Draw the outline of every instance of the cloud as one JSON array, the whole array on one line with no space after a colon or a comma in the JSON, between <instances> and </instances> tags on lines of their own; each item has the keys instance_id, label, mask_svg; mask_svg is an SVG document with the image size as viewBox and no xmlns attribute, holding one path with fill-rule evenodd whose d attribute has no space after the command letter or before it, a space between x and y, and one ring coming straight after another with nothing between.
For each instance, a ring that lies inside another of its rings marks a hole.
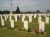
<instances>
[{"instance_id":1,"label":"cloud","mask_svg":"<svg viewBox=\"0 0 50 37\"><path fill-rule=\"evenodd\" d=\"M45 10L50 9L50 0L13 0L13 3L12 0L0 0L0 10L5 10L6 9L10 10L11 6L10 8L11 1L13 4L13 10L16 10L16 7L19 6L20 10L23 11L29 11L33 10L31 11L39 9L40 10Z\"/></svg>"}]
</instances>

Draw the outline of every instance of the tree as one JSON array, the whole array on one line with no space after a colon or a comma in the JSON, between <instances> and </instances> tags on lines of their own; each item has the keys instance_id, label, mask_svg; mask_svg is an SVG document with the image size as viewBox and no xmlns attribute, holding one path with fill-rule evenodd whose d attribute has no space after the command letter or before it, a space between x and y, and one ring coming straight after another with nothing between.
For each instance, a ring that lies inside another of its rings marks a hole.
<instances>
[{"instance_id":1,"label":"tree","mask_svg":"<svg viewBox=\"0 0 50 37\"><path fill-rule=\"evenodd\" d=\"M17 5L16 13L20 13L20 10L18 6Z\"/></svg>"},{"instance_id":2,"label":"tree","mask_svg":"<svg viewBox=\"0 0 50 37\"><path fill-rule=\"evenodd\" d=\"M5 11L4 9L3 14L10 14L10 11L6 10Z\"/></svg>"},{"instance_id":3,"label":"tree","mask_svg":"<svg viewBox=\"0 0 50 37\"><path fill-rule=\"evenodd\" d=\"M0 11L0 14L2 14L2 11Z\"/></svg>"},{"instance_id":4,"label":"tree","mask_svg":"<svg viewBox=\"0 0 50 37\"><path fill-rule=\"evenodd\" d=\"M50 10L47 10L46 13L50 13Z\"/></svg>"},{"instance_id":5,"label":"tree","mask_svg":"<svg viewBox=\"0 0 50 37\"><path fill-rule=\"evenodd\" d=\"M50 10L47 10L47 12L50 12Z\"/></svg>"},{"instance_id":6,"label":"tree","mask_svg":"<svg viewBox=\"0 0 50 37\"><path fill-rule=\"evenodd\" d=\"M40 13L39 9L38 11L37 9L36 13Z\"/></svg>"}]
</instances>

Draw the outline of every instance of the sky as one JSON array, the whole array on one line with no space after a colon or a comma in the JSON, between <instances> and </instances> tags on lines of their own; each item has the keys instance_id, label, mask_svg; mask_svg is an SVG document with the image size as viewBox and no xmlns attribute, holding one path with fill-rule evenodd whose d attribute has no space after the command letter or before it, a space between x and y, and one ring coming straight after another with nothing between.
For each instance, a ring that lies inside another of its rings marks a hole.
<instances>
[{"instance_id":1,"label":"sky","mask_svg":"<svg viewBox=\"0 0 50 37\"><path fill-rule=\"evenodd\" d=\"M43 11L50 10L50 0L12 0L14 1L10 0L0 0L0 10L11 10L11 1L13 5L12 6L12 10L15 11L17 7L18 5L19 7L21 12L22 11L34 11L38 10Z\"/></svg>"}]
</instances>

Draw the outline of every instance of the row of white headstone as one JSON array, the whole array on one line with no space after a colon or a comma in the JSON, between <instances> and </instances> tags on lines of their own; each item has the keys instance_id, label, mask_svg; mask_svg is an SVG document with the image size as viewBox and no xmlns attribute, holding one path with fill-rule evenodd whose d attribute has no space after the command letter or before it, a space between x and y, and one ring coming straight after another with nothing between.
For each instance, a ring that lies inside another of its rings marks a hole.
<instances>
[{"instance_id":1,"label":"row of white headstone","mask_svg":"<svg viewBox=\"0 0 50 37\"><path fill-rule=\"evenodd\" d=\"M45 27L45 23L41 20L41 16L40 14L38 18L39 28L39 32L43 31L44 33L45 29L44 31Z\"/></svg>"},{"instance_id":2,"label":"row of white headstone","mask_svg":"<svg viewBox=\"0 0 50 37\"><path fill-rule=\"evenodd\" d=\"M26 14L28 15L24 14L26 15L23 14L23 16L21 13L21 15L17 15L19 14L15 15L13 15L15 19L15 21L17 21L17 17L19 16L20 17L22 15L22 19L22 23L24 20L25 16L28 16L29 18L29 22L32 22L32 18L33 14ZM11 20L12 14L11 16L7 15L3 15L6 21L9 16L10 18L10 22ZM46 23L49 23L49 17L46 17L48 16L43 14L42 16L45 16L46 20ZM38 17L37 16L37 14L35 14L34 13L34 18ZM42 15L40 14L38 14L38 15ZM1 16L2 18L2 15Z\"/></svg>"},{"instance_id":3,"label":"row of white headstone","mask_svg":"<svg viewBox=\"0 0 50 37\"><path fill-rule=\"evenodd\" d=\"M41 29L44 33L45 26L45 22L41 21L41 16L40 14L38 18L39 28L39 32L41 32ZM23 24L24 22L24 27L27 31L28 29L28 21L26 21L24 20L25 16L26 15L23 15L22 20ZM10 16L11 28L14 28L14 20L11 20L11 16ZM32 17L33 15L27 15L29 18L29 22L32 22ZM1 18L2 26L4 26L4 20L1 15ZM45 16L46 18L46 23L49 23L49 17ZM17 21L17 17L18 15L14 15L15 19L15 21ZM8 17L8 16L4 16L5 18L6 21ZM35 19L37 16L35 13L34 16ZM19 16L19 17L20 17L21 16Z\"/></svg>"}]
</instances>

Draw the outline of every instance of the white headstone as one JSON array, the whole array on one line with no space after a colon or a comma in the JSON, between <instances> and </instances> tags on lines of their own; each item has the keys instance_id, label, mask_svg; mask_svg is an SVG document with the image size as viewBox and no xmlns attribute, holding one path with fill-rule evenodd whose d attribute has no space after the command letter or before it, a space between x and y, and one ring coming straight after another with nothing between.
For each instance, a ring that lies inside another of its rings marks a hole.
<instances>
[{"instance_id":1,"label":"white headstone","mask_svg":"<svg viewBox=\"0 0 50 37\"><path fill-rule=\"evenodd\" d=\"M19 18L21 16L19 13Z\"/></svg>"},{"instance_id":2,"label":"white headstone","mask_svg":"<svg viewBox=\"0 0 50 37\"><path fill-rule=\"evenodd\" d=\"M39 16L38 19L38 23L41 23L41 16Z\"/></svg>"},{"instance_id":3,"label":"white headstone","mask_svg":"<svg viewBox=\"0 0 50 37\"><path fill-rule=\"evenodd\" d=\"M13 16L15 17L15 21L17 21L17 19L18 15Z\"/></svg>"},{"instance_id":4,"label":"white headstone","mask_svg":"<svg viewBox=\"0 0 50 37\"><path fill-rule=\"evenodd\" d=\"M45 14L42 14L40 15L45 16Z\"/></svg>"},{"instance_id":5,"label":"white headstone","mask_svg":"<svg viewBox=\"0 0 50 37\"><path fill-rule=\"evenodd\" d=\"M45 24L46 23L42 22L40 23L39 24L39 32L44 32L45 30Z\"/></svg>"},{"instance_id":6,"label":"white headstone","mask_svg":"<svg viewBox=\"0 0 50 37\"><path fill-rule=\"evenodd\" d=\"M1 20L2 26L4 26L4 20L3 19Z\"/></svg>"},{"instance_id":7,"label":"white headstone","mask_svg":"<svg viewBox=\"0 0 50 37\"><path fill-rule=\"evenodd\" d=\"M14 20L9 21L11 22L11 28L14 28Z\"/></svg>"},{"instance_id":8,"label":"white headstone","mask_svg":"<svg viewBox=\"0 0 50 37\"><path fill-rule=\"evenodd\" d=\"M9 18L11 22L12 16L14 16L14 14L11 14L12 12L10 13L9 17L11 18Z\"/></svg>"},{"instance_id":9,"label":"white headstone","mask_svg":"<svg viewBox=\"0 0 50 37\"><path fill-rule=\"evenodd\" d=\"M24 22L25 15L23 15L22 18L22 22Z\"/></svg>"},{"instance_id":10,"label":"white headstone","mask_svg":"<svg viewBox=\"0 0 50 37\"><path fill-rule=\"evenodd\" d=\"M47 15L48 14L44 14L45 18Z\"/></svg>"},{"instance_id":11,"label":"white headstone","mask_svg":"<svg viewBox=\"0 0 50 37\"><path fill-rule=\"evenodd\" d=\"M6 20L7 20L7 16L5 15L3 15L5 19Z\"/></svg>"},{"instance_id":12,"label":"white headstone","mask_svg":"<svg viewBox=\"0 0 50 37\"><path fill-rule=\"evenodd\" d=\"M32 16L29 16L29 22L32 22Z\"/></svg>"},{"instance_id":13,"label":"white headstone","mask_svg":"<svg viewBox=\"0 0 50 37\"><path fill-rule=\"evenodd\" d=\"M3 14L3 15L5 19L6 21L8 17L8 15L7 14Z\"/></svg>"},{"instance_id":14,"label":"white headstone","mask_svg":"<svg viewBox=\"0 0 50 37\"><path fill-rule=\"evenodd\" d=\"M49 17L46 17L46 23L49 23Z\"/></svg>"},{"instance_id":15,"label":"white headstone","mask_svg":"<svg viewBox=\"0 0 50 37\"><path fill-rule=\"evenodd\" d=\"M47 14L47 16L50 16L50 14Z\"/></svg>"},{"instance_id":16,"label":"white headstone","mask_svg":"<svg viewBox=\"0 0 50 37\"><path fill-rule=\"evenodd\" d=\"M9 16L10 15L5 16L8 18Z\"/></svg>"},{"instance_id":17,"label":"white headstone","mask_svg":"<svg viewBox=\"0 0 50 37\"><path fill-rule=\"evenodd\" d=\"M1 14L1 21L3 19Z\"/></svg>"},{"instance_id":18,"label":"white headstone","mask_svg":"<svg viewBox=\"0 0 50 37\"><path fill-rule=\"evenodd\" d=\"M30 14L26 14L27 18L29 15Z\"/></svg>"},{"instance_id":19,"label":"white headstone","mask_svg":"<svg viewBox=\"0 0 50 37\"><path fill-rule=\"evenodd\" d=\"M40 16L43 14L38 14Z\"/></svg>"},{"instance_id":20,"label":"white headstone","mask_svg":"<svg viewBox=\"0 0 50 37\"><path fill-rule=\"evenodd\" d=\"M28 29L28 21L24 21L24 27L27 31Z\"/></svg>"},{"instance_id":21,"label":"white headstone","mask_svg":"<svg viewBox=\"0 0 50 37\"><path fill-rule=\"evenodd\" d=\"M11 20L11 15L10 17L10 22Z\"/></svg>"},{"instance_id":22,"label":"white headstone","mask_svg":"<svg viewBox=\"0 0 50 37\"><path fill-rule=\"evenodd\" d=\"M34 18L38 17L37 16L37 14L34 14Z\"/></svg>"}]
</instances>

